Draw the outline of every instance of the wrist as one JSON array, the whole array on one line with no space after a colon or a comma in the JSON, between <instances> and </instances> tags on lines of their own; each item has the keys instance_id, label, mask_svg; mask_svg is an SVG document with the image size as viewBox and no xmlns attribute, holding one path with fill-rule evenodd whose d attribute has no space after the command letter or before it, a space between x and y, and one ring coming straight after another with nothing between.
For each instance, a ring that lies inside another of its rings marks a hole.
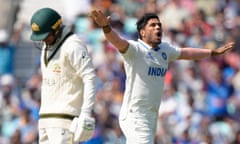
<instances>
[{"instance_id":1,"label":"wrist","mask_svg":"<svg viewBox=\"0 0 240 144\"><path fill-rule=\"evenodd\" d=\"M213 50L212 49L210 55L212 58L213 54Z\"/></svg>"},{"instance_id":2,"label":"wrist","mask_svg":"<svg viewBox=\"0 0 240 144\"><path fill-rule=\"evenodd\" d=\"M106 34L111 32L112 30L111 26L108 24L109 25L102 26L103 32Z\"/></svg>"},{"instance_id":3,"label":"wrist","mask_svg":"<svg viewBox=\"0 0 240 144\"><path fill-rule=\"evenodd\" d=\"M213 57L217 55L217 53L213 50L211 50L211 57Z\"/></svg>"},{"instance_id":4,"label":"wrist","mask_svg":"<svg viewBox=\"0 0 240 144\"><path fill-rule=\"evenodd\" d=\"M92 111L90 110L82 110L80 114L80 116L85 116L90 117L92 115Z\"/></svg>"}]
</instances>

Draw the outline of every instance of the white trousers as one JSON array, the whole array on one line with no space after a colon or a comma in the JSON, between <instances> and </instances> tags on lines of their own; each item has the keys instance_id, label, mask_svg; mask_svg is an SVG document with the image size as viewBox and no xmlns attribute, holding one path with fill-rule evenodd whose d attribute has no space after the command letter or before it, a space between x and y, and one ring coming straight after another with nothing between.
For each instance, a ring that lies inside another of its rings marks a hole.
<instances>
[{"instance_id":1,"label":"white trousers","mask_svg":"<svg viewBox=\"0 0 240 144\"><path fill-rule=\"evenodd\" d=\"M43 129L39 129L39 144L77 144L73 142L73 134L68 130L61 128L45 128Z\"/></svg>"},{"instance_id":2,"label":"white trousers","mask_svg":"<svg viewBox=\"0 0 240 144\"><path fill-rule=\"evenodd\" d=\"M154 140L156 132L157 122L157 112L151 112L148 114L136 114L132 112L129 112L126 118L126 119L118 121L120 122L120 126L123 132L126 137L126 144L154 144Z\"/></svg>"}]
</instances>

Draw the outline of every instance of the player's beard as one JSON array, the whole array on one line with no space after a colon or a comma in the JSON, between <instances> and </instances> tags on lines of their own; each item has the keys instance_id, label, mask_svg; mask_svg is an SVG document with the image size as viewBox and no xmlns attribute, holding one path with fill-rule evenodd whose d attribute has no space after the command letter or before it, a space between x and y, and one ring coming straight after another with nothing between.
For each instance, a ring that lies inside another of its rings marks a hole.
<instances>
[{"instance_id":1,"label":"player's beard","mask_svg":"<svg viewBox=\"0 0 240 144\"><path fill-rule=\"evenodd\" d=\"M154 47L157 47L160 43L161 45L161 39L157 38L153 38L155 39L152 39L152 43Z\"/></svg>"}]
</instances>

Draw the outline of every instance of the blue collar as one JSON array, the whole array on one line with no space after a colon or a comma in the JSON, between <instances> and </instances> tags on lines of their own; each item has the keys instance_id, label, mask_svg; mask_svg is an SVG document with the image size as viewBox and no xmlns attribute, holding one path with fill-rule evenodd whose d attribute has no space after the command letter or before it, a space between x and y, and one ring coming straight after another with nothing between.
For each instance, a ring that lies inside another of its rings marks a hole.
<instances>
[{"instance_id":1,"label":"blue collar","mask_svg":"<svg viewBox=\"0 0 240 144\"><path fill-rule=\"evenodd\" d=\"M157 51L161 48L159 46L155 48L151 48L155 51Z\"/></svg>"}]
</instances>

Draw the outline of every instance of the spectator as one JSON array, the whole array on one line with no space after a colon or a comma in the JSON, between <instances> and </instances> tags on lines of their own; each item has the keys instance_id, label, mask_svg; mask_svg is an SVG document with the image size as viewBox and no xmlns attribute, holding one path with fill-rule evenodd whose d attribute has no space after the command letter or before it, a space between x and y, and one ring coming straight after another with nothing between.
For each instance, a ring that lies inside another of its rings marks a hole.
<instances>
[{"instance_id":1,"label":"spectator","mask_svg":"<svg viewBox=\"0 0 240 144\"><path fill-rule=\"evenodd\" d=\"M9 34L6 29L1 29L0 32L0 55L1 59L0 64L0 75L7 74L13 74L14 72L14 58L15 50L14 46L10 44L10 39Z\"/></svg>"},{"instance_id":2,"label":"spectator","mask_svg":"<svg viewBox=\"0 0 240 144\"><path fill-rule=\"evenodd\" d=\"M15 24L16 35L13 36L7 35L13 39L8 43L18 42L20 48L14 50L16 61L21 61L16 64L23 64L13 69L13 76L21 78L21 90L16 94L16 87L19 84L14 81L14 86L9 97L3 97L3 95L9 95L9 88L5 84L0 86L0 144L18 144L22 143L20 131L17 127L17 123L12 123L13 120L22 118L22 113L23 108L28 108L35 123L38 118L40 99L41 74L39 73L28 76L27 74L23 77L22 69L17 69L20 67L35 71L35 67L40 65L27 64L23 61L26 59L32 62L36 60L36 54L23 55L18 52L29 53L29 50L24 52L21 46L25 48L32 47L32 43L29 43L29 17L36 8L46 6L58 9L63 15L63 20L70 24L75 21L73 27L78 35L86 42L94 63L98 77L98 87L97 100L94 109L94 117L96 117L96 128L93 138L85 144L112 144L114 140L124 139L116 121L123 97L122 93L125 89L125 81L126 75L123 67L123 63L111 48L114 48L103 39L103 33L87 16L89 9L98 8L111 15L114 29L123 36L133 39L137 39L137 31L135 25L138 18L147 12L156 12L162 20L166 31L163 32L168 41L177 46L184 47L201 45L205 48L214 49L224 44L232 39L236 41L236 45L232 52L216 59L207 59L203 61L194 61L191 63L184 61L180 61L171 63L165 78L165 90L160 110L156 136L155 141L158 144L175 144L173 140L180 142L203 144L219 144L218 139L224 142L229 135L225 132L229 132L235 139L228 144L239 144L240 96L240 67L239 63L240 51L240 34L239 17L240 7L238 0L215 0L211 1L197 0L85 0L81 1L81 4L77 6L78 0L72 0L66 1L62 0L40 1L36 1L32 0L17 2L13 0L0 0L1 6L3 11L0 15L5 16L6 14L4 10L10 8L5 5L9 3L19 4L19 10ZM224 99L227 112L231 117L221 121L214 121L217 115L213 113L211 117L204 111L207 107L206 102L211 99L209 95L215 95L222 96L222 92L218 95L216 90L209 92L209 85L223 89L227 88L221 84L229 85L228 93ZM207 76L213 72L208 63L213 63L219 72L218 76L214 74ZM19 100L17 95L22 95L24 105L19 106ZM191 113L185 113L186 104L190 105ZM220 86L216 78L221 75L222 81ZM12 20L8 25L8 31L12 29ZM0 54L1 59L0 64L7 62L2 60L2 51ZM119 90L119 78L121 82L121 93ZM161 17L168 14L173 11L176 11L166 17ZM203 33L207 35L203 37L198 35ZM165 19L171 20L176 23L165 21ZM16 19L8 15L11 20ZM12 59L11 63L15 63Z\"/></svg>"}]
</instances>

